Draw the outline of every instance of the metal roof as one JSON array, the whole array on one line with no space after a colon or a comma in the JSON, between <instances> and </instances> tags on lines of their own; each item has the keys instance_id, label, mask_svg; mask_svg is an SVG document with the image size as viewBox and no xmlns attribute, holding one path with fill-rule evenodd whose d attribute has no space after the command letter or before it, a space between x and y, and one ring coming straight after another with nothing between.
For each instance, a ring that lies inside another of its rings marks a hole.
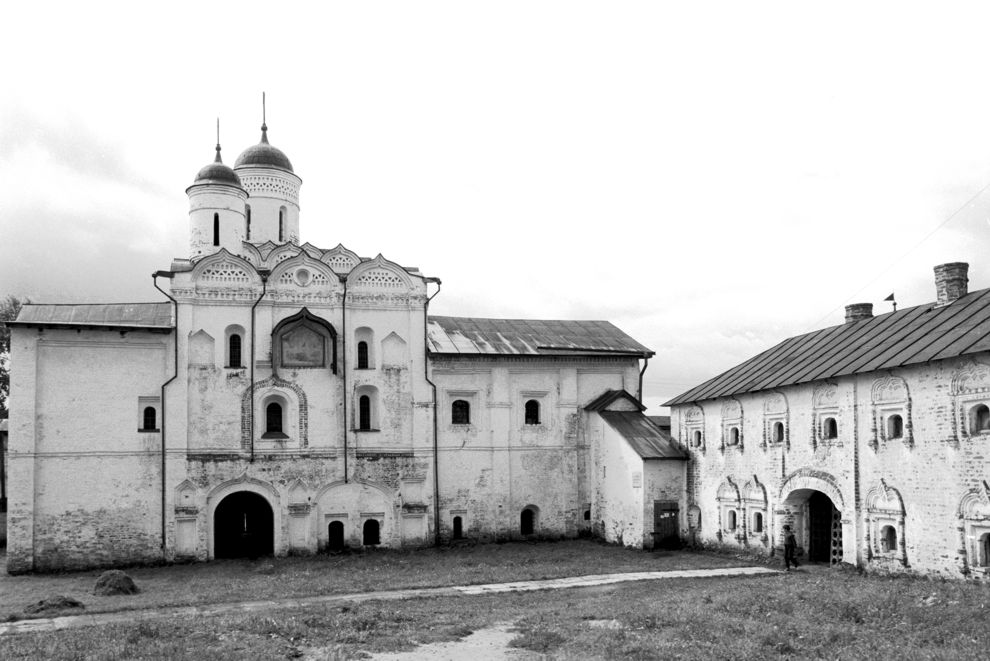
<instances>
[{"instance_id":1,"label":"metal roof","mask_svg":"<svg viewBox=\"0 0 990 661\"><path fill-rule=\"evenodd\" d=\"M689 455L675 443L670 436L661 430L640 411L599 411L598 413L614 430L620 434L643 459L661 459L686 460Z\"/></svg>"},{"instance_id":2,"label":"metal roof","mask_svg":"<svg viewBox=\"0 0 990 661\"><path fill-rule=\"evenodd\" d=\"M603 321L502 319L431 316L428 323L429 352L436 354L485 355L603 355L616 354L642 356L651 356L655 353L639 343L609 322Z\"/></svg>"},{"instance_id":3,"label":"metal roof","mask_svg":"<svg viewBox=\"0 0 990 661\"><path fill-rule=\"evenodd\" d=\"M931 303L827 328L790 338L667 402L668 406L810 382L825 379L936 361L990 350L990 288L966 294L950 304L938 307Z\"/></svg>"},{"instance_id":4,"label":"metal roof","mask_svg":"<svg viewBox=\"0 0 990 661\"><path fill-rule=\"evenodd\" d=\"M27 304L22 307L16 321L7 323L12 326L77 327L96 327L164 330L173 328L171 303L161 303L95 304Z\"/></svg>"}]
</instances>

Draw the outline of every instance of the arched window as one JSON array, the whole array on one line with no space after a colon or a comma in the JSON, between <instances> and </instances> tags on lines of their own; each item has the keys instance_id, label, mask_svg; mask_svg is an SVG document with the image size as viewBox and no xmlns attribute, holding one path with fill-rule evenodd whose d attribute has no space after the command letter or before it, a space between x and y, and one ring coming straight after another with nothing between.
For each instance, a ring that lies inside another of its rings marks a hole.
<instances>
[{"instance_id":1,"label":"arched window","mask_svg":"<svg viewBox=\"0 0 990 661\"><path fill-rule=\"evenodd\" d=\"M763 532L763 514L759 512L755 512L753 516L753 532L759 533Z\"/></svg>"},{"instance_id":2,"label":"arched window","mask_svg":"<svg viewBox=\"0 0 990 661\"><path fill-rule=\"evenodd\" d=\"M463 524L462 517L458 516L453 517L452 526L453 530L452 534L452 538L456 540L462 539L463 535Z\"/></svg>"},{"instance_id":3,"label":"arched window","mask_svg":"<svg viewBox=\"0 0 990 661\"><path fill-rule=\"evenodd\" d=\"M730 431L730 435L729 444L735 446L733 445L738 445L739 441L739 431L738 427L732 427Z\"/></svg>"},{"instance_id":4,"label":"arched window","mask_svg":"<svg viewBox=\"0 0 990 661\"><path fill-rule=\"evenodd\" d=\"M521 512L520 519L520 531L522 535L530 535L534 534L536 521L535 520L536 516L534 510L531 508L526 508Z\"/></svg>"},{"instance_id":5,"label":"arched window","mask_svg":"<svg viewBox=\"0 0 990 661\"><path fill-rule=\"evenodd\" d=\"M737 522L736 520L737 516L735 510L729 510L728 512L727 529L731 531L735 530L737 526Z\"/></svg>"},{"instance_id":6,"label":"arched window","mask_svg":"<svg viewBox=\"0 0 990 661\"><path fill-rule=\"evenodd\" d=\"M152 431L157 429L157 419L156 408L149 406L144 408L143 412L142 429L144 431Z\"/></svg>"},{"instance_id":7,"label":"arched window","mask_svg":"<svg viewBox=\"0 0 990 661\"><path fill-rule=\"evenodd\" d=\"M464 400L456 400L452 403L451 410L451 423L457 425L466 425L470 424L470 403Z\"/></svg>"},{"instance_id":8,"label":"arched window","mask_svg":"<svg viewBox=\"0 0 990 661\"><path fill-rule=\"evenodd\" d=\"M215 212L213 222L213 246L220 246L220 225L219 214Z\"/></svg>"},{"instance_id":9,"label":"arched window","mask_svg":"<svg viewBox=\"0 0 990 661\"><path fill-rule=\"evenodd\" d=\"M357 345L357 369L368 369L369 365L368 343L364 341L360 341Z\"/></svg>"},{"instance_id":10,"label":"arched window","mask_svg":"<svg viewBox=\"0 0 990 661\"><path fill-rule=\"evenodd\" d=\"M887 419L887 436L891 439L898 439L903 437L903 420L900 415L894 414Z\"/></svg>"},{"instance_id":11,"label":"arched window","mask_svg":"<svg viewBox=\"0 0 990 661\"><path fill-rule=\"evenodd\" d=\"M283 206L279 211L278 239L280 243L284 241L285 229L285 209Z\"/></svg>"},{"instance_id":12,"label":"arched window","mask_svg":"<svg viewBox=\"0 0 990 661\"><path fill-rule=\"evenodd\" d=\"M784 439L784 426L782 422L776 422L773 426L773 442L778 443L782 442Z\"/></svg>"},{"instance_id":13,"label":"arched window","mask_svg":"<svg viewBox=\"0 0 990 661\"><path fill-rule=\"evenodd\" d=\"M889 525L883 527L881 530L881 551L891 553L896 552L897 548L897 534L894 527Z\"/></svg>"},{"instance_id":14,"label":"arched window","mask_svg":"<svg viewBox=\"0 0 990 661\"><path fill-rule=\"evenodd\" d=\"M251 236L251 209L249 205L246 205L245 209L246 211L246 240L250 240Z\"/></svg>"},{"instance_id":15,"label":"arched window","mask_svg":"<svg viewBox=\"0 0 990 661\"><path fill-rule=\"evenodd\" d=\"M702 435L701 431L693 431L693 447L700 447L701 445Z\"/></svg>"},{"instance_id":16,"label":"arched window","mask_svg":"<svg viewBox=\"0 0 990 661\"><path fill-rule=\"evenodd\" d=\"M990 431L990 409L984 404L979 404L971 410L971 433L976 434L986 431Z\"/></svg>"},{"instance_id":17,"label":"arched window","mask_svg":"<svg viewBox=\"0 0 990 661\"><path fill-rule=\"evenodd\" d=\"M228 367L242 367L241 358L241 354L242 340L240 334L231 334L228 340L228 344L229 358Z\"/></svg>"},{"instance_id":18,"label":"arched window","mask_svg":"<svg viewBox=\"0 0 990 661\"><path fill-rule=\"evenodd\" d=\"M591 513L590 509L584 511L584 517L583 517L585 521L590 521L591 517Z\"/></svg>"},{"instance_id":19,"label":"arched window","mask_svg":"<svg viewBox=\"0 0 990 661\"><path fill-rule=\"evenodd\" d=\"M530 425L540 425L540 405L538 401L532 398L525 403L525 424Z\"/></svg>"},{"instance_id":20,"label":"arched window","mask_svg":"<svg viewBox=\"0 0 990 661\"><path fill-rule=\"evenodd\" d=\"M283 408L281 404L277 402L271 402L266 407L266 434L275 434L279 435L283 434Z\"/></svg>"},{"instance_id":21,"label":"arched window","mask_svg":"<svg viewBox=\"0 0 990 661\"><path fill-rule=\"evenodd\" d=\"M378 521L373 519L368 519L363 526L363 544L367 546L380 545L380 525Z\"/></svg>"},{"instance_id":22,"label":"arched window","mask_svg":"<svg viewBox=\"0 0 990 661\"><path fill-rule=\"evenodd\" d=\"M824 420L823 427L823 435L825 439L837 439L837 423L835 418L829 417Z\"/></svg>"},{"instance_id":23,"label":"arched window","mask_svg":"<svg viewBox=\"0 0 990 661\"><path fill-rule=\"evenodd\" d=\"M359 430L371 430L371 398L367 395L361 395L359 401Z\"/></svg>"}]
</instances>

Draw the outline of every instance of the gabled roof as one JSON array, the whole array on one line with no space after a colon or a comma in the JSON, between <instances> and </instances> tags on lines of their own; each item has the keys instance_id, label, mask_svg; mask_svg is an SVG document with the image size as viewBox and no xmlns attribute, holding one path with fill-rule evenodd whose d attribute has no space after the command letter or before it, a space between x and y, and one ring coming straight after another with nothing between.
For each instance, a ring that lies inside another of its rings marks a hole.
<instances>
[{"instance_id":1,"label":"gabled roof","mask_svg":"<svg viewBox=\"0 0 990 661\"><path fill-rule=\"evenodd\" d=\"M585 410L594 411L601 411L606 410L619 399L624 399L636 407L640 411L645 411L646 407L639 402L635 397L623 389L617 390L608 390L585 406Z\"/></svg>"},{"instance_id":2,"label":"gabled roof","mask_svg":"<svg viewBox=\"0 0 990 661\"><path fill-rule=\"evenodd\" d=\"M932 303L904 309L792 337L669 401L665 405L669 406L810 382L825 379L931 362L990 350L990 288L968 294L947 305L937 307Z\"/></svg>"},{"instance_id":3,"label":"gabled roof","mask_svg":"<svg viewBox=\"0 0 990 661\"><path fill-rule=\"evenodd\" d=\"M78 328L85 327L93 327L134 330L169 330L173 328L171 303L98 304L27 304L22 307L16 320L7 324L11 326L56 327Z\"/></svg>"},{"instance_id":4,"label":"gabled roof","mask_svg":"<svg viewBox=\"0 0 990 661\"><path fill-rule=\"evenodd\" d=\"M430 316L428 326L428 347L432 354L481 355L621 355L641 357L654 355L653 351L640 344L608 321L495 319L459 317Z\"/></svg>"},{"instance_id":5,"label":"gabled roof","mask_svg":"<svg viewBox=\"0 0 990 661\"><path fill-rule=\"evenodd\" d=\"M623 437L642 459L647 460L653 459L666 460L688 460L688 454L678 446L669 435L661 430L640 411L599 411L598 414L617 432Z\"/></svg>"}]
</instances>

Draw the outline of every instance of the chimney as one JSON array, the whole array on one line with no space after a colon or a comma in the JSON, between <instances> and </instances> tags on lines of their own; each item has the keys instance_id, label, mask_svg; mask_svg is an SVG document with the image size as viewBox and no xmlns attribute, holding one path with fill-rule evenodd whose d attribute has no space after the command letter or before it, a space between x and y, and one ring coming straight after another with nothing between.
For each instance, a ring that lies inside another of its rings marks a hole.
<instances>
[{"instance_id":1,"label":"chimney","mask_svg":"<svg viewBox=\"0 0 990 661\"><path fill-rule=\"evenodd\" d=\"M866 319L869 319L873 317L872 309L873 305L872 303L856 303L845 306L845 323L851 323Z\"/></svg>"},{"instance_id":2,"label":"chimney","mask_svg":"<svg viewBox=\"0 0 990 661\"><path fill-rule=\"evenodd\" d=\"M936 307L941 307L949 304L968 293L968 264L963 262L954 262L935 266L934 268L937 297Z\"/></svg>"}]
</instances>

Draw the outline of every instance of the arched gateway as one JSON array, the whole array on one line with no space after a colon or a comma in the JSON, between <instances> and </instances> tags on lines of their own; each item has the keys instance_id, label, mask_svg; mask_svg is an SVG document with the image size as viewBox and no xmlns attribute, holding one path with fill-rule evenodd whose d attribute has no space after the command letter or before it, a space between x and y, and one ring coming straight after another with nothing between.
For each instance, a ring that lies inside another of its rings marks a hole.
<instances>
[{"instance_id":1,"label":"arched gateway","mask_svg":"<svg viewBox=\"0 0 990 661\"><path fill-rule=\"evenodd\" d=\"M798 471L787 478L780 491L782 505L776 512L778 537L783 538L783 525L790 525L799 546L805 550L807 562L842 563L843 556L842 519L843 499L834 479L828 474L809 471Z\"/></svg>"},{"instance_id":2,"label":"arched gateway","mask_svg":"<svg viewBox=\"0 0 990 661\"><path fill-rule=\"evenodd\" d=\"M274 518L272 509L267 500L259 494L251 491L238 491L227 496L217 505L214 515L214 557L219 558L258 557L274 554Z\"/></svg>"}]
</instances>

